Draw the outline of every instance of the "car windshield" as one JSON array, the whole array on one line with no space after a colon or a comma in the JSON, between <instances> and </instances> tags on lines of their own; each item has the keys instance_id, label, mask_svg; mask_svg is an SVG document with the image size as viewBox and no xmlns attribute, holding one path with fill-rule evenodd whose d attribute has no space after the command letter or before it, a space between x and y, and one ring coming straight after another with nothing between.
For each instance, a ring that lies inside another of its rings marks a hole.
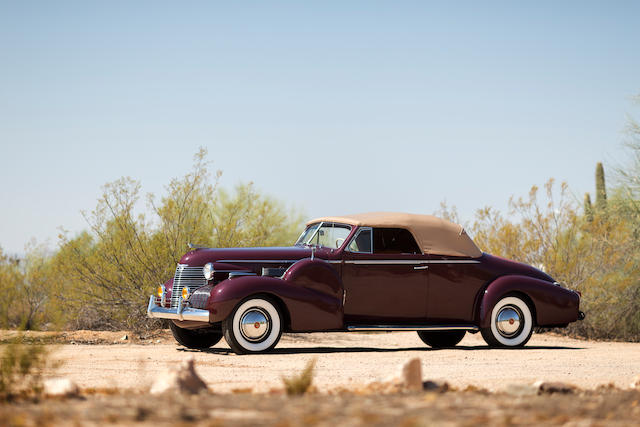
<instances>
[{"instance_id":1,"label":"car windshield","mask_svg":"<svg viewBox=\"0 0 640 427\"><path fill-rule=\"evenodd\" d=\"M322 222L309 225L301 235L296 242L295 245L307 245L320 246L335 249L340 248L351 231L351 227L345 224L327 223Z\"/></svg>"}]
</instances>

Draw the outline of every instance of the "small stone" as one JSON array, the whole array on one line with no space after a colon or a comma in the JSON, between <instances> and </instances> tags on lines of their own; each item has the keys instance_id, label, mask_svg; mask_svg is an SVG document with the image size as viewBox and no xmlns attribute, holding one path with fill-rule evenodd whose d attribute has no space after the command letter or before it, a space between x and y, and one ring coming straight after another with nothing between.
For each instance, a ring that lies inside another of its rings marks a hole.
<instances>
[{"instance_id":1,"label":"small stone","mask_svg":"<svg viewBox=\"0 0 640 427\"><path fill-rule=\"evenodd\" d=\"M505 393L509 394L509 395L521 397L522 396L532 396L537 395L539 391L539 387L535 385L529 384L509 384L505 389Z\"/></svg>"},{"instance_id":2,"label":"small stone","mask_svg":"<svg viewBox=\"0 0 640 427\"><path fill-rule=\"evenodd\" d=\"M450 388L449 384L445 381L432 380L428 380L422 383L422 389L426 391L441 393L447 392Z\"/></svg>"},{"instance_id":3,"label":"small stone","mask_svg":"<svg viewBox=\"0 0 640 427\"><path fill-rule=\"evenodd\" d=\"M561 394L571 394L575 392L576 388L575 386L570 384L559 382L552 382L538 381L532 385L537 389L537 394L552 394L556 393Z\"/></svg>"},{"instance_id":4,"label":"small stone","mask_svg":"<svg viewBox=\"0 0 640 427\"><path fill-rule=\"evenodd\" d=\"M636 376L630 385L630 388L636 389L640 389L640 375Z\"/></svg>"},{"instance_id":5,"label":"small stone","mask_svg":"<svg viewBox=\"0 0 640 427\"><path fill-rule=\"evenodd\" d=\"M128 335L126 334L120 339L124 341L128 340Z\"/></svg>"},{"instance_id":6,"label":"small stone","mask_svg":"<svg viewBox=\"0 0 640 427\"><path fill-rule=\"evenodd\" d=\"M78 386L74 382L67 378L52 378L44 381L43 384L43 390L45 395L51 397L70 397L77 396L79 392Z\"/></svg>"},{"instance_id":7,"label":"small stone","mask_svg":"<svg viewBox=\"0 0 640 427\"><path fill-rule=\"evenodd\" d=\"M419 358L413 358L406 362L402 367L402 386L406 389L412 391L421 391L423 388L422 375L421 362Z\"/></svg>"},{"instance_id":8,"label":"small stone","mask_svg":"<svg viewBox=\"0 0 640 427\"><path fill-rule=\"evenodd\" d=\"M203 390L207 390L207 387L203 380L199 377L195 371L194 362L194 358L190 358L183 361L178 368L174 369L164 376L159 377L154 383L150 390L150 394L160 394L169 391L176 391L181 393L196 394Z\"/></svg>"}]
</instances>

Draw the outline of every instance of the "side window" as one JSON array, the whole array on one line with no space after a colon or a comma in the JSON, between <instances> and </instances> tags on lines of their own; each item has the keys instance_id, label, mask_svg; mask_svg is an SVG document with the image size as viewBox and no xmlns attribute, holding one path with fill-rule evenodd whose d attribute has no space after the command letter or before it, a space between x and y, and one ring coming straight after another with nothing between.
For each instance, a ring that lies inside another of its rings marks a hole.
<instances>
[{"instance_id":1,"label":"side window","mask_svg":"<svg viewBox=\"0 0 640 427\"><path fill-rule=\"evenodd\" d=\"M351 241L347 249L347 250L351 252L364 253L372 253L372 232L371 228L361 228Z\"/></svg>"},{"instance_id":2,"label":"side window","mask_svg":"<svg viewBox=\"0 0 640 427\"><path fill-rule=\"evenodd\" d=\"M408 230L396 228L377 228L373 230L374 253L401 254L420 254L421 251L413 236Z\"/></svg>"}]
</instances>

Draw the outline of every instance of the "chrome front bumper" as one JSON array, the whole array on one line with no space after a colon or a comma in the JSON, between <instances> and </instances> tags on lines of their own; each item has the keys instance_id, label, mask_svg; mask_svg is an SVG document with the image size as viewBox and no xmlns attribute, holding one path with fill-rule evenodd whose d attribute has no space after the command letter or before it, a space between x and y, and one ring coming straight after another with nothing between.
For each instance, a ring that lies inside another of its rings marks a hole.
<instances>
[{"instance_id":1,"label":"chrome front bumper","mask_svg":"<svg viewBox=\"0 0 640 427\"><path fill-rule=\"evenodd\" d=\"M150 297L147 313L148 317L186 321L190 321L209 322L209 311L207 310L184 307L181 298L177 308L167 308L156 305L156 297L152 295Z\"/></svg>"}]
</instances>

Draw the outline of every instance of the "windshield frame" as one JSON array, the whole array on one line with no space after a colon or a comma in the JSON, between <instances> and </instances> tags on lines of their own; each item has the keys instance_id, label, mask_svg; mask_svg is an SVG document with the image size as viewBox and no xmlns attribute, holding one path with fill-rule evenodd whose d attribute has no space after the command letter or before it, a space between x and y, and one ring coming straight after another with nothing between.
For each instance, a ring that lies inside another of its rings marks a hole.
<instances>
[{"instance_id":1,"label":"windshield frame","mask_svg":"<svg viewBox=\"0 0 640 427\"><path fill-rule=\"evenodd\" d=\"M336 222L330 222L322 221L315 223L309 224L303 231L295 242L294 246L303 246L320 247L327 248L333 250L338 250L344 247L353 231L353 226L349 224L342 223ZM319 231L322 227L327 225L331 225L334 227L347 229L349 231L347 235L339 247L334 248L322 245L318 245L311 243L316 237ZM316 226L316 227L312 234L303 241L301 241L302 237L307 233L310 228Z\"/></svg>"}]
</instances>

